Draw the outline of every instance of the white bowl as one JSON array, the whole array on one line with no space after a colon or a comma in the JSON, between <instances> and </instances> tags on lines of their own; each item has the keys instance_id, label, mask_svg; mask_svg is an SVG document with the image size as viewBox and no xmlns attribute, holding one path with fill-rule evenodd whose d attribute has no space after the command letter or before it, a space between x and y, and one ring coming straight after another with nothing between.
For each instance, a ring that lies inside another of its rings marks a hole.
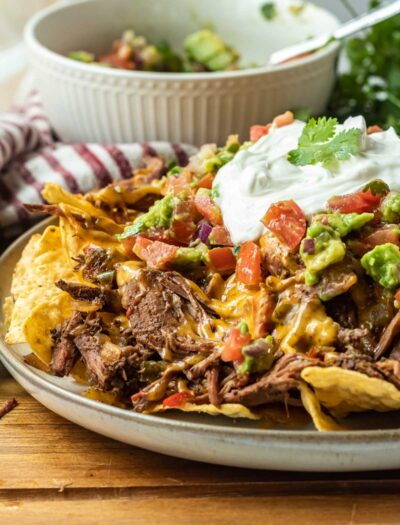
<instances>
[{"instance_id":1,"label":"white bowl","mask_svg":"<svg viewBox=\"0 0 400 525\"><path fill-rule=\"evenodd\" d=\"M210 24L225 41L240 51L243 64L265 64L271 52L311 36L331 31L338 26L338 20L325 10L308 3L300 15L294 15L290 9L296 0L277 0L278 14L271 22L262 17L260 9L265 0L82 0L66 4L61 3L40 12L27 25L25 35L36 84L42 97L45 109L57 134L65 141L125 142L155 140L192 143L197 145L207 142L223 143L229 133L237 133L247 139L249 126L256 123L265 124L281 111L308 106L315 114L324 111L334 80L338 45L334 44L310 57L271 70L266 66L230 72L210 73L159 73L126 71L79 63L64 57L69 51L83 49L94 52L105 52L124 29L130 28L154 41L165 38L178 50L186 35Z\"/></svg>"}]
</instances>

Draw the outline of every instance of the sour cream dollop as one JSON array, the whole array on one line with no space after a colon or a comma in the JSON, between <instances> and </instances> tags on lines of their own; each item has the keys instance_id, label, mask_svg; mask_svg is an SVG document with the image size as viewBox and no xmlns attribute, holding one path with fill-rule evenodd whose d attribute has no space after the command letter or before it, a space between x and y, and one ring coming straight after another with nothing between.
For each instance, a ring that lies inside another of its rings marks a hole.
<instances>
[{"instance_id":1,"label":"sour cream dollop","mask_svg":"<svg viewBox=\"0 0 400 525\"><path fill-rule=\"evenodd\" d=\"M337 132L346 129L357 128L361 130L361 144L359 153L348 160L340 162L336 171L332 172L320 165L295 166L288 161L288 152L296 148L305 123L298 121L281 128L272 129L270 133L249 148L241 151L228 163L220 169L212 185L217 188L219 196L215 200L221 209L225 225L229 231L233 242L238 244L259 238L265 230L261 220L270 205L276 202L289 199L294 199L306 214L311 214L322 210L330 197L357 191L367 183L378 178L384 180L392 190L400 190L400 140L393 128L367 136L365 119L360 116L347 119L344 124L337 127Z\"/></svg>"}]
</instances>

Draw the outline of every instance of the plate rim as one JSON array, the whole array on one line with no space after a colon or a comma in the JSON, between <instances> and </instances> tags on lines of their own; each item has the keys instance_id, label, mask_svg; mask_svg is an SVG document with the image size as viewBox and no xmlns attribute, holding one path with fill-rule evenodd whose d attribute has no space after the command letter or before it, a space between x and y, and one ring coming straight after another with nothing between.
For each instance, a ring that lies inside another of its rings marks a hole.
<instances>
[{"instance_id":1,"label":"plate rim","mask_svg":"<svg viewBox=\"0 0 400 525\"><path fill-rule=\"evenodd\" d=\"M305 440L322 444L351 442L351 444L368 440L370 444L382 442L395 441L400 439L400 428L394 429L375 429L332 431L303 430L232 427L171 419L149 414L141 414L128 409L117 407L84 397L61 386L55 384L36 373L32 367L15 357L14 345L8 345L0 334L0 360L6 368L10 367L32 384L40 388L48 391L55 396L59 396L67 401L82 405L89 409L93 409L107 415L148 426L161 425L179 430L183 429L189 431L200 430L208 433L223 434L227 437L258 438L262 436L266 439L283 439L287 442L300 442ZM46 227L55 222L54 218L50 217L35 224L11 243L9 247L0 255L0 270L7 260L16 251L24 248L28 239L35 233L39 233ZM20 381L11 374L18 383Z\"/></svg>"}]
</instances>

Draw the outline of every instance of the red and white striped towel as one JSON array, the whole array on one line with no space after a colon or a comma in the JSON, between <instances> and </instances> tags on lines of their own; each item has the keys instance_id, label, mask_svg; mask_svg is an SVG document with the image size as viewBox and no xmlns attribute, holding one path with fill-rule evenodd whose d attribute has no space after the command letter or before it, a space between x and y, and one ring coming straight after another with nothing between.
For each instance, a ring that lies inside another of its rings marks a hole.
<instances>
[{"instance_id":1,"label":"red and white striped towel","mask_svg":"<svg viewBox=\"0 0 400 525\"><path fill-rule=\"evenodd\" d=\"M43 202L40 193L45 183L54 182L74 193L83 193L98 187L102 187L115 180L132 177L132 170L143 165L142 158L144 154L155 156L161 155L169 161L175 160L181 166L186 164L189 156L195 153L196 149L192 146L160 142L104 145L96 144L64 144L56 141L52 134L49 122L43 112L38 94L33 92L26 103L11 112L0 114L0 237L7 238L16 236L31 225L33 219L23 207L23 203L33 204Z\"/></svg>"}]
</instances>

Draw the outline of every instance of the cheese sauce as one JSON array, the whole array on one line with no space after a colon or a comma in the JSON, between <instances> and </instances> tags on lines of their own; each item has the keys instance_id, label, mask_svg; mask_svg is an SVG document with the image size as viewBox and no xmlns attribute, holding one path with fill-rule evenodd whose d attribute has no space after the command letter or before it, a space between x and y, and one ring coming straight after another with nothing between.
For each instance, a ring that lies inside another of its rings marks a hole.
<instances>
[{"instance_id":1,"label":"cheese sauce","mask_svg":"<svg viewBox=\"0 0 400 525\"><path fill-rule=\"evenodd\" d=\"M228 163L219 170L212 186L217 187L219 196L215 199L222 211L224 222L235 244L258 239L266 229L260 221L272 203L292 198L308 214L321 211L330 197L357 191L367 183L378 178L384 180L392 190L400 190L400 139L392 128L386 131L367 135L365 119L361 116L347 119L343 125L337 126L337 132L345 129L358 128L362 132L360 150L359 154L339 163L336 172L329 171L320 164L303 166L295 166L287 160L288 152L296 148L305 123L300 121L280 128L272 129L270 133L249 148L241 151Z\"/></svg>"}]
</instances>

